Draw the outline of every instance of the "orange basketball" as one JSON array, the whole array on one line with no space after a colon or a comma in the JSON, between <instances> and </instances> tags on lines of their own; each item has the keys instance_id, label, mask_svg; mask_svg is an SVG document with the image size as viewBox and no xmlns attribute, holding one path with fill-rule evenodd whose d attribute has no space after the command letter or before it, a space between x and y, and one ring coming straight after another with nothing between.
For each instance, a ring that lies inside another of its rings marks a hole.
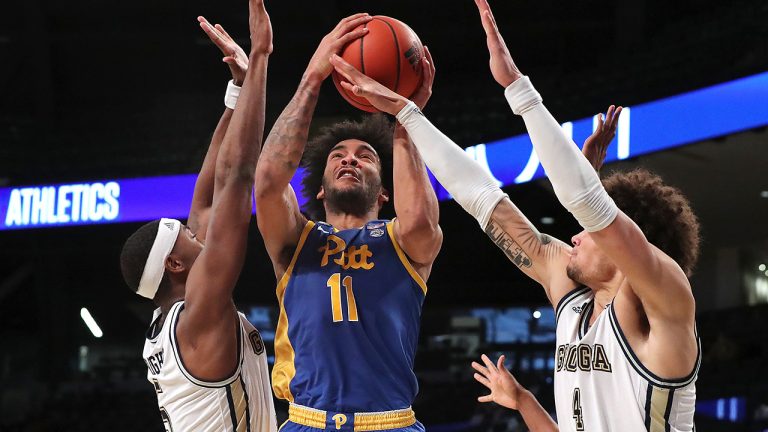
<instances>
[{"instance_id":1,"label":"orange basketball","mask_svg":"<svg viewBox=\"0 0 768 432\"><path fill-rule=\"evenodd\" d=\"M363 73L406 98L410 98L422 82L422 58L424 54L423 45L413 30L401 21L385 16L374 16L372 20L364 25L370 30L366 35L349 43L342 51L340 55L344 60ZM352 105L364 111L373 112L379 111L364 98L356 96L342 87L339 82L344 79L335 70L332 75L334 84L343 97Z\"/></svg>"}]
</instances>

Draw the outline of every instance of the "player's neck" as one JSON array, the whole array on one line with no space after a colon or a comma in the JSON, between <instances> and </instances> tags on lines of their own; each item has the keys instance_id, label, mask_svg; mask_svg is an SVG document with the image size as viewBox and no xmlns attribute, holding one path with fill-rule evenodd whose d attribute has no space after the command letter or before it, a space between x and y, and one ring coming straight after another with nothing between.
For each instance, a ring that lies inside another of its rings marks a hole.
<instances>
[{"instance_id":1,"label":"player's neck","mask_svg":"<svg viewBox=\"0 0 768 432\"><path fill-rule=\"evenodd\" d=\"M609 279L592 282L588 285L594 294L594 300L595 304L593 310L593 318L591 322L611 303L612 303L618 292L621 285L625 279L622 273L615 271Z\"/></svg>"},{"instance_id":2,"label":"player's neck","mask_svg":"<svg viewBox=\"0 0 768 432\"><path fill-rule=\"evenodd\" d=\"M372 210L361 216L343 213L338 213L326 212L326 222L332 225L339 230L343 230L363 227L367 221L378 219L378 211Z\"/></svg>"},{"instance_id":3,"label":"player's neck","mask_svg":"<svg viewBox=\"0 0 768 432\"><path fill-rule=\"evenodd\" d=\"M173 282L171 282L171 288L167 290L159 290L154 299L155 304L160 308L163 315L165 317L176 302L184 300L184 295L185 291L184 286L179 287Z\"/></svg>"}]
</instances>

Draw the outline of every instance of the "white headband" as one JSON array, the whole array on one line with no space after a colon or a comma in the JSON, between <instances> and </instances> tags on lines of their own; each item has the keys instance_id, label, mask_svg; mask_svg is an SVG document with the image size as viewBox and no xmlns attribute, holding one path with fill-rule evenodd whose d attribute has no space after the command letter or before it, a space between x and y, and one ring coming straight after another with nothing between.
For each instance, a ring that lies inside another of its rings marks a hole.
<instances>
[{"instance_id":1,"label":"white headband","mask_svg":"<svg viewBox=\"0 0 768 432\"><path fill-rule=\"evenodd\" d=\"M159 224L157 234L144 267L137 294L150 299L154 298L163 277L165 270L165 261L169 255L174 246L181 228L181 222L177 220L162 218Z\"/></svg>"}]
</instances>

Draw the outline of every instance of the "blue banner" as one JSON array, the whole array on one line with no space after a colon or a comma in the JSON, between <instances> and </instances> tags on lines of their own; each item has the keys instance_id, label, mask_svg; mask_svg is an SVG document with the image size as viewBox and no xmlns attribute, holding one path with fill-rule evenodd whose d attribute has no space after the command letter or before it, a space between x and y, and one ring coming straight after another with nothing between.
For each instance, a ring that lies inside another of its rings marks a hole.
<instances>
[{"instance_id":1,"label":"blue banner","mask_svg":"<svg viewBox=\"0 0 768 432\"><path fill-rule=\"evenodd\" d=\"M43 227L145 221L163 217L186 218L191 200L196 174L83 182L78 183L0 188L0 230ZM636 106L625 108L620 118L615 141L610 147L607 162L633 157L758 127L768 125L768 72ZM501 140L467 147L467 153L490 172L502 186L522 183L544 176L542 170L527 133ZM581 145L594 129L597 119L590 117L562 124L564 131ZM300 204L304 203L300 184L302 173L300 169L291 182L299 197ZM450 195L431 177L439 199L450 199Z\"/></svg>"}]
</instances>

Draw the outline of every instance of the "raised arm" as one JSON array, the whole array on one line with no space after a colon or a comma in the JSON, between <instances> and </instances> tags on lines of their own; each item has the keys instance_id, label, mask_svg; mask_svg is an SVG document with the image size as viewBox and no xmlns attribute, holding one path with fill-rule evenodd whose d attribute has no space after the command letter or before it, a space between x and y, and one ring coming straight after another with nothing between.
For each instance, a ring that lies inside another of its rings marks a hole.
<instances>
[{"instance_id":1,"label":"raised arm","mask_svg":"<svg viewBox=\"0 0 768 432\"><path fill-rule=\"evenodd\" d=\"M251 61L231 123L225 135L216 161L215 172L214 196L205 246L190 270L186 283L185 308L180 318L176 332L186 368L197 378L205 380L223 379L237 368L237 313L231 296L244 261L248 229L251 213L254 172L259 153L264 124L266 74L268 57L272 50L272 33L270 21L262 0L250 0Z\"/></svg>"},{"instance_id":2,"label":"raised arm","mask_svg":"<svg viewBox=\"0 0 768 432\"><path fill-rule=\"evenodd\" d=\"M256 171L256 209L258 226L273 264L277 278L280 278L287 268L306 221L299 208L295 193L289 183L298 168L307 141L310 124L312 119L322 82L330 75L332 68L328 62L328 57L332 54L337 53L349 42L364 35L368 29L354 29L358 26L372 20L368 14L360 13L345 18L327 35L323 39L311 59L294 96L277 120L267 138Z\"/></svg>"},{"instance_id":3,"label":"raised arm","mask_svg":"<svg viewBox=\"0 0 768 432\"><path fill-rule=\"evenodd\" d=\"M561 297L576 285L564 276L570 248L565 244L540 233L511 202L499 188L493 178L461 149L429 122L414 103L391 91L358 71L335 55L331 62L346 80L340 84L355 94L364 97L379 109L397 116L398 120L406 129L419 153L438 180L462 207L477 219L481 226L517 267L543 285L550 300L555 306Z\"/></svg>"},{"instance_id":4,"label":"raised arm","mask_svg":"<svg viewBox=\"0 0 768 432\"><path fill-rule=\"evenodd\" d=\"M598 114L597 120L598 124L593 133L586 139L582 149L582 153L586 158L597 173L599 174L605 160L608 147L615 136L619 118L623 108L619 106L610 105L604 118L602 113Z\"/></svg>"},{"instance_id":5,"label":"raised arm","mask_svg":"<svg viewBox=\"0 0 768 432\"><path fill-rule=\"evenodd\" d=\"M507 100L515 113L523 117L534 147L562 205L569 210L599 248L620 270L626 281L619 290L619 295L635 296L640 302L641 317L650 323L650 336L648 340L657 357L675 359L670 361L653 360L651 365L658 374L660 370L674 375L680 371L689 371L696 352L694 325L695 307L690 285L684 272L674 260L649 242L638 226L620 210L608 195L590 163L567 136L543 104L541 97L527 78L522 75L515 65L499 34L487 0L476 0L489 41L489 49L494 43L497 48L491 50L493 77L504 87ZM494 69L494 57L498 67Z\"/></svg>"},{"instance_id":6,"label":"raised arm","mask_svg":"<svg viewBox=\"0 0 768 432\"><path fill-rule=\"evenodd\" d=\"M424 163L404 127L398 124L395 129L393 147L393 170L394 204L397 217L394 223L394 233L398 242L424 280L427 280L433 263L440 249L442 242L442 232L439 226L439 205L427 173ZM413 97L415 103L422 109L431 95L435 72L435 66L426 46L422 69L423 73L422 84Z\"/></svg>"},{"instance_id":7,"label":"raised arm","mask_svg":"<svg viewBox=\"0 0 768 432\"><path fill-rule=\"evenodd\" d=\"M189 214L187 225L198 239L205 240L207 232L211 206L213 202L215 164L220 146L230 122L233 112L232 108L225 108L214 132L202 166L196 182ZM213 43L217 46L224 56L223 60L229 67L232 74L232 84L238 87L242 85L248 66L248 57L242 49L219 24L211 25L206 18L199 16L198 21L200 26Z\"/></svg>"},{"instance_id":8,"label":"raised arm","mask_svg":"<svg viewBox=\"0 0 768 432\"><path fill-rule=\"evenodd\" d=\"M505 356L500 356L495 365L484 353L482 357L483 365L472 361L472 366L477 372L473 375L476 380L490 390L490 394L478 397L478 401L484 403L493 402L510 409L519 411L526 425L531 432L555 432L559 430L557 425L539 403L533 394L522 386L506 368L504 364Z\"/></svg>"}]
</instances>

